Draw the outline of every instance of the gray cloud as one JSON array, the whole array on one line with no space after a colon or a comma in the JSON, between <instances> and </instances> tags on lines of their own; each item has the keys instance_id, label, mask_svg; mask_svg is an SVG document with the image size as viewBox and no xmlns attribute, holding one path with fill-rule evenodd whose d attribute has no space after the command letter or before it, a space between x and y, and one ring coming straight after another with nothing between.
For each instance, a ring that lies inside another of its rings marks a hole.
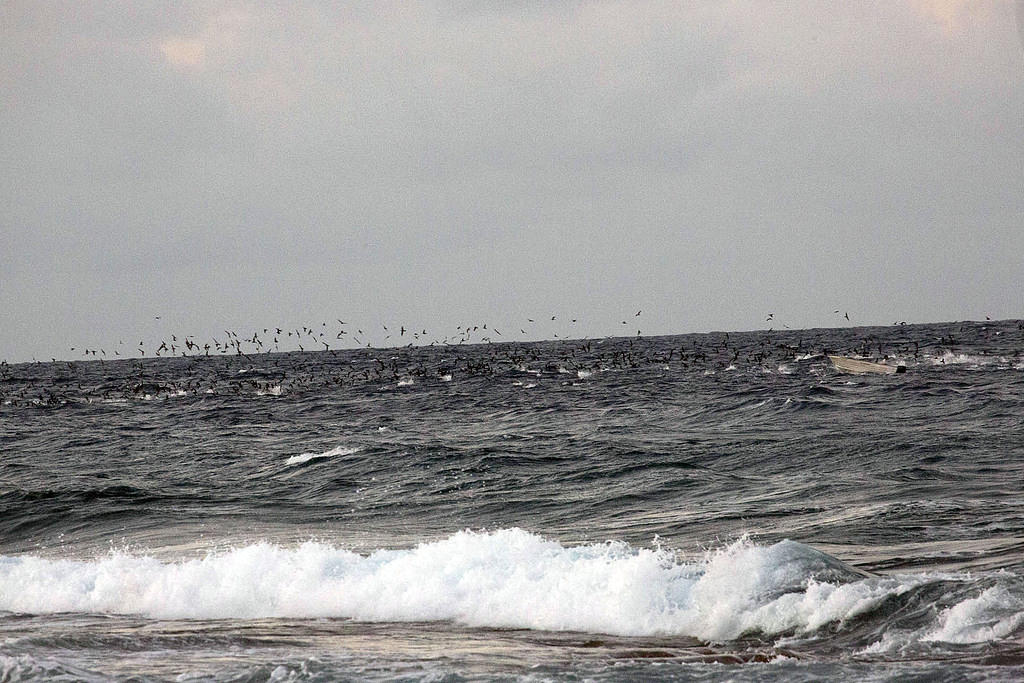
<instances>
[{"instance_id":1,"label":"gray cloud","mask_svg":"<svg viewBox=\"0 0 1024 683\"><path fill-rule=\"evenodd\" d=\"M234 326L296 325L315 319L400 320L437 330L484 319L511 327L524 317L573 314L583 335L620 334L622 316L643 307L645 333L758 328L769 310L793 327L836 324L830 310L843 306L858 323L1019 316L1024 173L1024 60L1010 4L916 0L903 3L588 3L438 4L197 3L172 11L157 3L7 3L1 11L0 169L0 302L8 322L0 327L0 358L68 356L67 348L174 330L204 335Z\"/></svg>"}]
</instances>

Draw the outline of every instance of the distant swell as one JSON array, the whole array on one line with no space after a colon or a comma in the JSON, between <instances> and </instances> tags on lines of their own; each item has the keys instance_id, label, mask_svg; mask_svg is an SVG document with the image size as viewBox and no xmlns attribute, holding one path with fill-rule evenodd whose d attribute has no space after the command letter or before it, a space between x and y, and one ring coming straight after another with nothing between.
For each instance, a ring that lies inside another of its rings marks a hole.
<instances>
[{"instance_id":1,"label":"distant swell","mask_svg":"<svg viewBox=\"0 0 1024 683\"><path fill-rule=\"evenodd\" d=\"M618 542L567 547L517 528L486 533L464 532L407 550L380 550L367 556L313 541L292 549L260 543L195 559L166 562L144 556L116 552L93 561L49 559L35 556L0 557L0 610L22 613L72 612L138 614L159 618L335 617L369 621L450 621L476 626L582 631L630 636L683 635L710 641L729 641L747 634L808 634L830 624L842 624L869 614L922 586L950 578L922 575L868 577L813 549L790 540L764 547L742 540L707 555L701 562L680 562L671 551L633 548ZM923 605L927 620L891 643L878 642L877 647L896 647L907 641L984 642L1018 632L1024 620L1024 602L1019 582L971 591L946 606Z\"/></svg>"}]
</instances>

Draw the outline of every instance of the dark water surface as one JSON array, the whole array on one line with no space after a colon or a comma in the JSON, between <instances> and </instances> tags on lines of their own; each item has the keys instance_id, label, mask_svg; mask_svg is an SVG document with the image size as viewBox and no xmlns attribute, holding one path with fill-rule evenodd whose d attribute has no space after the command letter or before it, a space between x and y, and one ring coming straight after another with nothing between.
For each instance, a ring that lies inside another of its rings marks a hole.
<instances>
[{"instance_id":1,"label":"dark water surface","mask_svg":"<svg viewBox=\"0 0 1024 683\"><path fill-rule=\"evenodd\" d=\"M756 679L959 680L1024 678L1024 334L1016 321L869 328L258 355L232 355L0 366L0 681L33 679L280 680L545 680ZM835 371L824 353L866 354L908 367L905 374L854 376Z\"/></svg>"}]
</instances>

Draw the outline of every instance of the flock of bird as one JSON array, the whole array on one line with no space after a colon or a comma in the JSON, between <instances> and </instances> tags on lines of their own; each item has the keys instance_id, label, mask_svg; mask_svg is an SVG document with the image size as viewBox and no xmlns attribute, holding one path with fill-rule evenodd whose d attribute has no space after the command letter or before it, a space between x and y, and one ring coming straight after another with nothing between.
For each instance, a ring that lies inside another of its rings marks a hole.
<instances>
[{"instance_id":1,"label":"flock of bird","mask_svg":"<svg viewBox=\"0 0 1024 683\"><path fill-rule=\"evenodd\" d=\"M80 354L87 359L111 359L117 357L177 356L231 354L239 355L296 351L326 351L357 348L374 348L376 340L379 348L422 345L431 346L459 345L469 343L496 343L517 338L514 334L506 336L497 328L486 323L459 325L447 334L430 337L426 329L380 324L382 332L376 334L369 328L365 330L336 318L337 326L329 328L325 320L318 326L300 326L296 328L266 327L240 335L234 330L223 330L223 336L200 340L194 335L171 334L169 339L162 339L155 348L147 348L145 340L140 340L137 346L126 345L123 339L109 352L104 348L69 347L70 354ZM535 327L536 319L528 318L518 328L519 340L538 337ZM572 338L571 327L561 334L550 330L538 336L549 336L555 339ZM568 324L575 325L579 320L571 317ZM558 315L551 315L550 322L558 321ZM633 318L641 316L643 311L638 309ZM642 336L642 330L638 328L635 336ZM629 325L629 321L623 319L621 325ZM59 361L54 357L51 362Z\"/></svg>"},{"instance_id":2,"label":"flock of bird","mask_svg":"<svg viewBox=\"0 0 1024 683\"><path fill-rule=\"evenodd\" d=\"M107 348L69 347L70 354L96 360L132 357L147 357L231 354L239 355L296 351L326 351L357 348L374 348L375 339L379 348L422 345L433 346L459 345L469 343L492 343L540 338L571 339L578 318L568 318L569 328L562 328L562 333L548 329L539 333L536 328L537 318L527 318L507 336L498 329L485 323L460 325L448 333L431 337L426 329L379 324L383 331L375 336L370 327L366 331L337 318L338 327L329 329L326 320L318 326L280 327L265 327L240 335L234 330L223 330L223 336L200 340L194 334L184 335L172 334L153 348L141 339L136 347L126 343L121 339L108 355ZM642 308L629 316L635 321L643 314ZM765 321L775 321L775 313L768 313ZM637 327L635 337L642 337L642 329ZM621 325L630 326L630 319L623 319ZM558 315L551 315L549 322L558 321ZM849 323L849 313L844 313L843 318ZM50 362L57 362L59 358L53 357Z\"/></svg>"},{"instance_id":3,"label":"flock of bird","mask_svg":"<svg viewBox=\"0 0 1024 683\"><path fill-rule=\"evenodd\" d=\"M898 358L913 364L923 356L955 351L960 343L952 328L940 337L914 338L919 327L896 323L898 330L884 335L875 327L853 334L848 330L788 330L735 333L707 333L645 338L639 328L635 334L597 339L557 339L546 341L505 341L505 334L488 324L458 325L454 334L429 339L426 329L381 325L385 343L393 337L407 344L367 349L366 330L336 318L338 325L261 328L251 334L225 330L223 336L203 341L192 335L173 334L150 349L142 341L130 349L139 356L108 361L130 345L119 344L109 356L104 349L85 349L89 363L74 361L12 365L0 361L0 405L29 402L49 406L81 400L114 400L207 394L291 395L341 386L370 388L407 386L420 382L448 382L454 379L505 376L526 386L542 380L572 383L602 371L641 368L696 370L708 375L727 370L775 371L786 364L815 363L821 368L828 353L839 353L879 359ZM1000 334L981 324L959 328L959 335ZM557 322L557 316L527 319L527 324ZM1024 323L1016 322L1016 332L1024 331ZM635 320L643 315L640 309L630 316ZM281 350L289 341L294 348ZM517 328L526 335L526 325ZM578 320L567 318L569 326Z\"/></svg>"}]
</instances>

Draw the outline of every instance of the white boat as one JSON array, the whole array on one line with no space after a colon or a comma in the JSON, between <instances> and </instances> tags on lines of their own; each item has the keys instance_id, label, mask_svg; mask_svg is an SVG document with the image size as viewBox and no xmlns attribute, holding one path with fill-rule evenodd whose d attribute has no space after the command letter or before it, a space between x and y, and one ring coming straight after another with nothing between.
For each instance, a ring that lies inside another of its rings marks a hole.
<instances>
[{"instance_id":1,"label":"white boat","mask_svg":"<svg viewBox=\"0 0 1024 683\"><path fill-rule=\"evenodd\" d=\"M905 372L905 366L896 366L862 360L842 356L828 355L835 368L840 371L855 374L895 374L899 372Z\"/></svg>"}]
</instances>

